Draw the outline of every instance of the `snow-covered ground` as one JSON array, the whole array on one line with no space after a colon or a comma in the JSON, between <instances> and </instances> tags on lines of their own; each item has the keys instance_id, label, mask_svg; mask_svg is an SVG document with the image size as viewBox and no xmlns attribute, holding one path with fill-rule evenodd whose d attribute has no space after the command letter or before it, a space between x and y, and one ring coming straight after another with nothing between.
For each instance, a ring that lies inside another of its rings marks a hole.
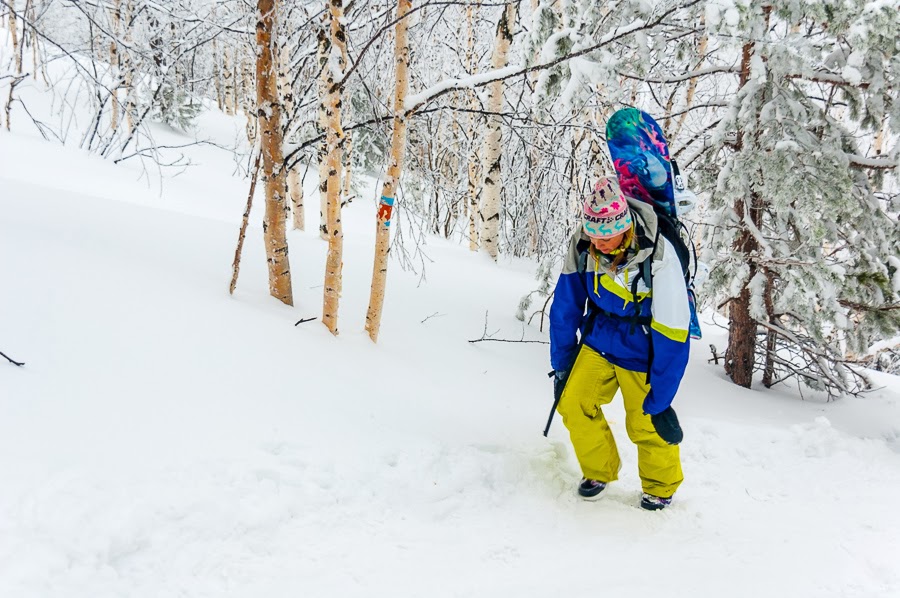
<instances>
[{"instance_id":1,"label":"snow-covered ground","mask_svg":"<svg viewBox=\"0 0 900 598\"><path fill-rule=\"evenodd\" d=\"M289 233L296 307L287 308L268 296L258 197L235 296L226 292L248 182L236 176L231 154L209 146L189 150L197 166L150 188L132 160L119 166L40 139L25 125L0 134L0 350L27 364L20 369L0 359L0 598L462 596L900 597L900 381L881 375L885 388L864 398L825 403L790 389L746 391L729 384L719 366L708 363L710 341L723 348L723 333L707 324L707 338L696 344L676 405L686 432L682 452L686 480L669 511L651 514L638 509L640 484L619 401L607 410L624 462L622 477L599 503L582 503L573 492L580 476L563 425L557 419L548 440L540 436L552 401L546 344L468 343L488 330L499 338L546 340L545 334L512 318L519 298L535 286L529 262L492 262L446 240L428 239L425 278L392 264L380 343L373 345L363 331L373 253L376 182L363 180L361 196L345 210L344 284L338 338L317 321L294 326L299 319L320 316L326 244L315 234L316 213L309 211L310 231ZM240 136L240 124L214 112L200 118L200 131L226 142ZM159 139L177 141L180 135L159 129ZM308 197L316 198L312 172L306 182Z\"/></svg>"}]
</instances>

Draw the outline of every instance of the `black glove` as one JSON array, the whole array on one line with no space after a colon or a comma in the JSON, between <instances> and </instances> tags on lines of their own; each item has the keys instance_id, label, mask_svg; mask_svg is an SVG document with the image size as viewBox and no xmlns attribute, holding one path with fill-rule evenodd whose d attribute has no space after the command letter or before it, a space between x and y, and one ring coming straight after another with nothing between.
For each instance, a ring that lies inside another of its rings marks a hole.
<instances>
[{"instance_id":1,"label":"black glove","mask_svg":"<svg viewBox=\"0 0 900 598\"><path fill-rule=\"evenodd\" d=\"M653 425L658 435L666 442L671 445L678 445L683 439L683 433L674 410L671 406L661 412L650 416Z\"/></svg>"}]
</instances>

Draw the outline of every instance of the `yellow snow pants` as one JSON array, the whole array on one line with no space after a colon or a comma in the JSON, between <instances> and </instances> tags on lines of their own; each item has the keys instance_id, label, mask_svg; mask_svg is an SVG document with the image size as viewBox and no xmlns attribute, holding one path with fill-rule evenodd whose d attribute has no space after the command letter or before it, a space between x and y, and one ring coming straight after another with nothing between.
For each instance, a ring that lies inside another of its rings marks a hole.
<instances>
[{"instance_id":1,"label":"yellow snow pants","mask_svg":"<svg viewBox=\"0 0 900 598\"><path fill-rule=\"evenodd\" d=\"M683 480L679 446L666 444L657 434L649 416L643 413L642 404L650 388L645 381L646 374L627 370L613 365L591 348L582 346L571 372L557 409L570 433L571 440L584 477L605 482L616 481L621 463L615 441L601 408L612 401L617 391L621 387L626 415L626 427L629 438L638 448L638 467L644 493L670 498Z\"/></svg>"}]
</instances>

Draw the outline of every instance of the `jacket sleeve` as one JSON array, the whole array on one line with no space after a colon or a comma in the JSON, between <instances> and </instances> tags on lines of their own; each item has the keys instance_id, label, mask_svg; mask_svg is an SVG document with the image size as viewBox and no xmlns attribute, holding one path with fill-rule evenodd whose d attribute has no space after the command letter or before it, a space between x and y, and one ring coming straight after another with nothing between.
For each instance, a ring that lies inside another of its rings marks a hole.
<instances>
[{"instance_id":1,"label":"jacket sleeve","mask_svg":"<svg viewBox=\"0 0 900 598\"><path fill-rule=\"evenodd\" d=\"M573 363L578 345L577 332L582 322L587 294L583 277L577 270L578 258L577 235L572 239L567 257L555 288L554 297L549 313L551 365L553 369L560 371L569 369Z\"/></svg>"},{"instance_id":2,"label":"jacket sleeve","mask_svg":"<svg viewBox=\"0 0 900 598\"><path fill-rule=\"evenodd\" d=\"M643 409L649 415L660 413L671 405L687 366L689 351L689 338L690 312L688 297L680 262L674 248L668 240L660 239L664 243L662 259L653 263L651 315L651 329L653 353L650 376L651 389L644 402Z\"/></svg>"}]
</instances>

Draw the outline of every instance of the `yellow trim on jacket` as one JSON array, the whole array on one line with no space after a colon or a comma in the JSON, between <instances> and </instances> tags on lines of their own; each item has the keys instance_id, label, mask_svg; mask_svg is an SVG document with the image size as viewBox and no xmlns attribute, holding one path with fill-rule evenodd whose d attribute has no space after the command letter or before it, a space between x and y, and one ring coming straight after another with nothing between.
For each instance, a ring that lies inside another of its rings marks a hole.
<instances>
[{"instance_id":1,"label":"yellow trim on jacket","mask_svg":"<svg viewBox=\"0 0 900 598\"><path fill-rule=\"evenodd\" d=\"M686 342L688 337L688 330L673 328L664 325L655 320L651 320L651 328L666 337L674 341L682 343Z\"/></svg>"}]
</instances>

